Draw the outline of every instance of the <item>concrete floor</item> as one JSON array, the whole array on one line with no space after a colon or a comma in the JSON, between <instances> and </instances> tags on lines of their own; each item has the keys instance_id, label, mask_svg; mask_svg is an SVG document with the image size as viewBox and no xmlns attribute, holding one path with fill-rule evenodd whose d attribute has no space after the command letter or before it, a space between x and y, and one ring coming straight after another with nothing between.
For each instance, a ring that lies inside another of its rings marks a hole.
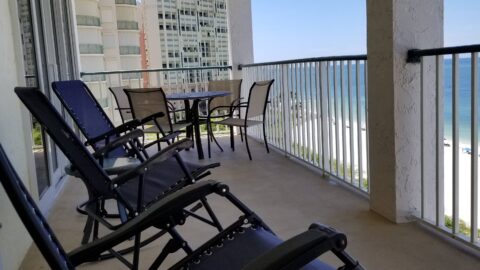
<instances>
[{"instance_id":1,"label":"concrete floor","mask_svg":"<svg viewBox=\"0 0 480 270\"><path fill-rule=\"evenodd\" d=\"M305 230L313 222L318 222L332 226L345 233L349 241L347 251L361 262L366 269L480 269L480 259L465 253L425 230L415 223L396 225L369 210L368 200L332 182L276 153L267 154L263 145L253 142L251 144L254 161L249 161L243 145L237 144L237 151L233 152L228 148L227 140L221 139L226 151L222 153L214 148L212 159L203 162L216 161L221 162L222 166L214 170L211 178L219 180L229 185L232 192L259 215L282 238L286 239ZM74 211L74 206L86 196L81 182L75 179L68 179L64 190L49 215L49 221L60 241L68 251L79 245L85 218ZM181 234L196 247L215 233L212 229L191 220L179 229ZM37 248L32 245L20 269L49 269ZM237 214L218 197L209 200L222 220L233 220ZM146 268L159 252L164 241L159 240L142 251L142 269ZM125 269L117 260L82 265L80 269ZM164 266L169 266L184 255L180 253L171 256ZM338 263L333 256L328 255L320 257L332 264ZM195 159L196 150L182 154L188 159Z\"/></svg>"}]
</instances>

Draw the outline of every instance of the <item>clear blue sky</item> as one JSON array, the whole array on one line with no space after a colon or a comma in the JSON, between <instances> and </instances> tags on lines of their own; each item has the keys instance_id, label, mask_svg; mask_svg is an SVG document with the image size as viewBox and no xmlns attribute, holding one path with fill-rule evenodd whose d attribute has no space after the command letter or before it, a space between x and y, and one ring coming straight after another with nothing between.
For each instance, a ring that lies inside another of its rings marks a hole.
<instances>
[{"instance_id":1,"label":"clear blue sky","mask_svg":"<svg viewBox=\"0 0 480 270\"><path fill-rule=\"evenodd\" d=\"M255 62L260 62L311 57L366 53L366 0L252 0L253 31ZM480 44L480 0L444 0L445 4L444 20L445 46Z\"/></svg>"}]
</instances>

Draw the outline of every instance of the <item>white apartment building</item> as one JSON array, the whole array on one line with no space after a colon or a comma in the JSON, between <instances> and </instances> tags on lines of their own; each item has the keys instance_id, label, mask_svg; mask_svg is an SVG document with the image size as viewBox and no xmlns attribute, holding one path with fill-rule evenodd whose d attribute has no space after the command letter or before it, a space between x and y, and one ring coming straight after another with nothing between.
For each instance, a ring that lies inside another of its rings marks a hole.
<instances>
[{"instance_id":1,"label":"white apartment building","mask_svg":"<svg viewBox=\"0 0 480 270\"><path fill-rule=\"evenodd\" d=\"M83 72L91 72L116 70L137 69L141 69L140 31L139 24L139 9L136 0L76 0L75 5L76 23L80 69ZM103 106L108 107L110 102L109 101L106 85L107 77L103 74L98 75L89 75L82 78L90 87ZM123 74L121 78L114 76L107 78L111 81L126 80L135 78L139 78L139 74Z\"/></svg>"},{"instance_id":2,"label":"white apartment building","mask_svg":"<svg viewBox=\"0 0 480 270\"><path fill-rule=\"evenodd\" d=\"M230 64L229 55L229 39L227 13L227 0L158 0L158 16L160 36L162 68L183 68L217 66L224 66ZM211 71L204 72L198 71L192 71L184 74L182 79L184 83L192 83L198 80L202 76L212 77ZM220 71L218 78L229 77L228 71ZM165 79L174 80L178 80L179 78L166 77Z\"/></svg>"},{"instance_id":3,"label":"white apartment building","mask_svg":"<svg viewBox=\"0 0 480 270\"><path fill-rule=\"evenodd\" d=\"M139 10L136 0L75 0L75 7L76 20L81 70L86 72L111 70L136 69L141 69L140 36L140 32L138 20L139 14ZM105 80L104 75L101 79L98 75L84 78L87 81L98 81ZM129 78L133 75L124 75L124 80Z\"/></svg>"}]
</instances>

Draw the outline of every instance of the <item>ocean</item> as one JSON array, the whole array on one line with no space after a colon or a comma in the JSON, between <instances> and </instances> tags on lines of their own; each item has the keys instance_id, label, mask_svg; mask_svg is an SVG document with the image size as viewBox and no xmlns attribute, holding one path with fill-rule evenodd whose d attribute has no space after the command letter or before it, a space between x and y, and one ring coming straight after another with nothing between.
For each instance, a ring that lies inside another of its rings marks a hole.
<instances>
[{"instance_id":1,"label":"ocean","mask_svg":"<svg viewBox=\"0 0 480 270\"><path fill-rule=\"evenodd\" d=\"M458 80L459 92L459 140L461 145L470 145L471 141L471 64L471 57L459 58ZM444 136L447 141L452 141L452 59L447 57L444 61L444 110ZM362 110L361 121L362 119L362 127L365 127L365 105L364 76L364 64L359 65L360 71L360 94ZM357 101L355 80L356 82L356 66L352 65L352 89L353 93L352 105L355 122L357 118L356 113ZM332 107L331 110L331 115L334 115L333 101L334 91L332 82L330 89L330 95ZM340 87L337 90L337 113L340 118ZM345 87L348 79L346 68L343 69L343 81ZM344 98L345 106L348 107L348 96L347 90L344 90ZM337 65L337 83L340 84L340 67ZM480 64L476 78L480 87ZM330 69L330 81L333 82L333 73ZM480 133L480 115L479 117L479 135ZM344 109L348 114L348 108ZM479 113L480 111L480 100L479 101ZM480 92L477 96L480 98Z\"/></svg>"},{"instance_id":2,"label":"ocean","mask_svg":"<svg viewBox=\"0 0 480 270\"><path fill-rule=\"evenodd\" d=\"M460 58L459 63L459 68L458 72L459 76L458 80L459 92L459 106L458 110L459 114L459 138L460 144L469 145L471 142L471 70L471 57L466 58ZM452 59L445 59L444 64L444 138L450 141L452 140L452 65ZM478 72L476 79L480 86L480 68L478 68ZM480 93L477 92L477 97L480 98ZM480 117L479 119L479 128L480 126ZM479 109L480 107L480 101L479 103Z\"/></svg>"}]
</instances>

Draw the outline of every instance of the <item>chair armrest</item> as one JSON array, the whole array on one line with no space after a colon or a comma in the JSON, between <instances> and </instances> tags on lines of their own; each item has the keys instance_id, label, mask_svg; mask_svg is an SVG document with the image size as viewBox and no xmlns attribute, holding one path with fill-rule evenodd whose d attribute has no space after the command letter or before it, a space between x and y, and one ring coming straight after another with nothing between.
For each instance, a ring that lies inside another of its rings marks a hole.
<instances>
[{"instance_id":1,"label":"chair armrest","mask_svg":"<svg viewBox=\"0 0 480 270\"><path fill-rule=\"evenodd\" d=\"M207 117L208 118L212 118L211 116L212 112L216 111L214 110L223 109L221 108L227 109L230 113L230 115L233 110L234 112L234 107L236 106L217 106L209 110Z\"/></svg>"},{"instance_id":2,"label":"chair armrest","mask_svg":"<svg viewBox=\"0 0 480 270\"><path fill-rule=\"evenodd\" d=\"M270 270L290 270L299 269L306 265L327 251L331 251L335 253L343 252L347 244L347 240L345 235L337 232L333 229L323 225L317 224L312 224L308 230L284 242L273 249L261 255L247 265L243 270L251 270L255 269ZM340 269L362 269L358 262L352 261L345 262L347 267Z\"/></svg>"},{"instance_id":3,"label":"chair armrest","mask_svg":"<svg viewBox=\"0 0 480 270\"><path fill-rule=\"evenodd\" d=\"M154 120L154 119L163 117L166 115L162 112L158 112L156 113L155 113L144 118L140 120L139 121L140 125L142 125L149 122Z\"/></svg>"},{"instance_id":4,"label":"chair armrest","mask_svg":"<svg viewBox=\"0 0 480 270\"><path fill-rule=\"evenodd\" d=\"M194 183L176 192L171 194L151 205L148 210L141 213L136 217L129 221L113 232L91 243L81 246L74 250L68 253L69 258L73 265L76 266L82 263L97 260L101 253L110 249L152 226L170 222L170 216L179 212L189 205L213 193L222 194L224 190L228 190L227 186L218 182L211 180Z\"/></svg>"},{"instance_id":5,"label":"chair armrest","mask_svg":"<svg viewBox=\"0 0 480 270\"><path fill-rule=\"evenodd\" d=\"M138 129L136 129L124 135L117 138L110 142L100 149L95 152L94 155L96 158L100 158L104 156L109 152L114 149L125 144L133 139L143 137L144 135L143 131Z\"/></svg>"},{"instance_id":6,"label":"chair armrest","mask_svg":"<svg viewBox=\"0 0 480 270\"><path fill-rule=\"evenodd\" d=\"M113 188L115 188L121 185L131 179L141 174L145 173L151 165L158 162L162 162L172 157L178 153L178 151L186 149L192 147L193 143L190 139L183 139L172 144L166 147L135 168L124 173L113 179L112 178L111 184Z\"/></svg>"},{"instance_id":7,"label":"chair armrest","mask_svg":"<svg viewBox=\"0 0 480 270\"><path fill-rule=\"evenodd\" d=\"M147 149L152 146L156 145L160 142L169 142L174 139L178 137L181 133L182 132L177 131L168 134L158 139L148 143L149 144L144 144L143 147L145 149Z\"/></svg>"},{"instance_id":8,"label":"chair armrest","mask_svg":"<svg viewBox=\"0 0 480 270\"><path fill-rule=\"evenodd\" d=\"M136 128L140 125L139 121L134 119L116 127L115 128L95 137L85 142L85 145L92 145L100 141L105 140L114 135L118 135L125 132L130 131Z\"/></svg>"},{"instance_id":9,"label":"chair armrest","mask_svg":"<svg viewBox=\"0 0 480 270\"><path fill-rule=\"evenodd\" d=\"M202 176L205 172L209 170L220 166L220 163L216 162L218 163L211 163L200 167L195 170L196 171L191 172L192 175L194 179L198 180L198 178Z\"/></svg>"}]
</instances>

